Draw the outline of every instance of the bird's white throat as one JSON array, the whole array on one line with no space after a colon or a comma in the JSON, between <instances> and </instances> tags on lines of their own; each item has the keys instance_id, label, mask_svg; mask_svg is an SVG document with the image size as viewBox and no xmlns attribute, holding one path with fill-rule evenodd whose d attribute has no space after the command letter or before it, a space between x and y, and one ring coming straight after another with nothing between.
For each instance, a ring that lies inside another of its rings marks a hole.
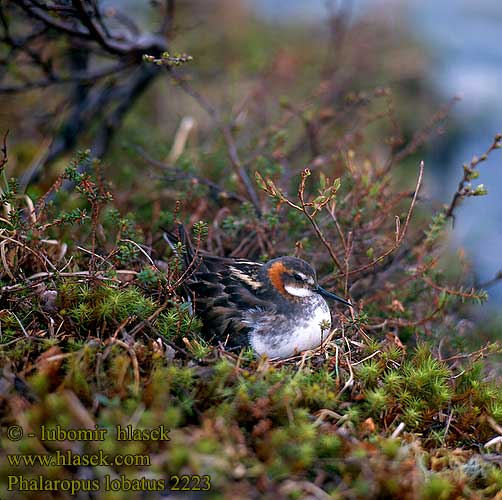
<instances>
[{"instance_id":1,"label":"bird's white throat","mask_svg":"<svg viewBox=\"0 0 502 500\"><path fill-rule=\"evenodd\" d=\"M297 297L307 297L312 296L314 292L311 289L303 287L298 287L291 285L285 285L285 290L290 294Z\"/></svg>"}]
</instances>

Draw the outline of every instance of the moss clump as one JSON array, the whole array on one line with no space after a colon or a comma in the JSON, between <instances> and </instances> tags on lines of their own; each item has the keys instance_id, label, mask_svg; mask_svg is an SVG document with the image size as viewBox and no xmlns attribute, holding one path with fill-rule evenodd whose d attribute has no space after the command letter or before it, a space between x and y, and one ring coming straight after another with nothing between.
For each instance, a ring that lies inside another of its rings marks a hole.
<instances>
[{"instance_id":1,"label":"moss clump","mask_svg":"<svg viewBox=\"0 0 502 500\"><path fill-rule=\"evenodd\" d=\"M351 391L340 392L351 375L348 365L333 365L331 356L342 353L334 342L324 354L311 357L299 368L292 363L280 364L215 352L190 366L185 361L158 356L156 344L102 342L74 347L55 372L59 381L54 386L39 370L27 382L36 397L27 402L26 422L32 428L42 425L70 428L84 415L112 433L117 425L125 426L133 420L137 428L153 428L162 425L170 430L169 441L118 442L112 434L98 444L106 453L156 456L155 464L135 472L162 474L210 474L215 494L229 492L230 485L238 483L247 491L254 491L253 480L260 479L262 493L274 484L293 495L305 495L304 482L317 480L320 488L334 496L344 497L351 491L377 498L411 494L424 498L465 498L474 491L493 493L502 485L500 471L495 465L484 462L465 438L476 428L475 440L490 438L490 430L479 418L482 413L496 418L502 398L484 378L477 364L464 366L460 377L452 367L436 359L427 345L423 344L408 353L401 352L401 363L388 363L385 343L368 359L353 368L354 384ZM34 451L33 442L24 437L20 443L4 442L7 453ZM109 291L93 292L85 291L87 302L95 304L109 297ZM405 424L404 439L384 436L400 422ZM377 376L359 377L367 363ZM16 421L11 409L4 413L5 423ZM362 346L359 352L352 351L352 356L364 358L368 351ZM441 419L450 421L450 428L436 428ZM412 430L422 433L422 442L413 440ZM55 468L50 474L65 476L66 470ZM117 473L130 474L126 466L117 468ZM91 443L85 443L81 451L91 450Z\"/></svg>"},{"instance_id":2,"label":"moss clump","mask_svg":"<svg viewBox=\"0 0 502 500\"><path fill-rule=\"evenodd\" d=\"M187 335L188 332L195 335L201 330L202 324L200 319L196 318L191 311L191 305L188 303L183 303L181 304L175 304L165 312L160 314L155 321L155 327L158 332L164 339L169 340L180 336L180 334Z\"/></svg>"},{"instance_id":3,"label":"moss clump","mask_svg":"<svg viewBox=\"0 0 502 500\"><path fill-rule=\"evenodd\" d=\"M99 284L94 287L80 286L76 285L76 290L72 290L62 300L67 301L73 299L68 308L68 315L79 325L87 325L90 323L108 323L115 324L120 323L128 318L134 318L138 320L144 320L155 311L156 307L155 303L151 298L147 297L137 288L133 286L122 289L103 284Z\"/></svg>"}]
</instances>

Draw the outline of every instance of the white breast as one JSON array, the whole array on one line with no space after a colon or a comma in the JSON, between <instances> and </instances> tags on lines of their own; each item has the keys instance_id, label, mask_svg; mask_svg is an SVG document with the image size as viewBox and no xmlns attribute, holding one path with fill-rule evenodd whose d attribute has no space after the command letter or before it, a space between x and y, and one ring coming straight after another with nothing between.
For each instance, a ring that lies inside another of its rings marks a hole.
<instances>
[{"instance_id":1,"label":"white breast","mask_svg":"<svg viewBox=\"0 0 502 500\"><path fill-rule=\"evenodd\" d=\"M297 318L297 320L288 324L285 320L272 326L271 331L259 333L250 332L250 343L254 350L260 355L266 354L269 358L286 358L300 352L318 347L329 333L331 324L331 315L327 304L322 298L306 318ZM325 329L320 329L322 323Z\"/></svg>"}]
</instances>

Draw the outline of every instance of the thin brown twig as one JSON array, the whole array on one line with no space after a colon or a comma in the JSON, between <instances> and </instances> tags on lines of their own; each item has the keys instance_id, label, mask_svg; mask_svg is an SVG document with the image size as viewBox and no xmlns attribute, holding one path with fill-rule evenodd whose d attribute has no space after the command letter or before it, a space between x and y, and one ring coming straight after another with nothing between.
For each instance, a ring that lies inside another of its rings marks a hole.
<instances>
[{"instance_id":1,"label":"thin brown twig","mask_svg":"<svg viewBox=\"0 0 502 500\"><path fill-rule=\"evenodd\" d=\"M479 349L480 350L475 351L465 354L456 354L447 358L442 359L442 361L447 362L451 362L456 361L462 359L466 359L475 360L470 362L475 362L480 357L484 357L490 351L491 347L490 345L486 345Z\"/></svg>"},{"instance_id":2,"label":"thin brown twig","mask_svg":"<svg viewBox=\"0 0 502 500\"><path fill-rule=\"evenodd\" d=\"M456 191L449 206L445 212L446 218L454 217L454 211L459 202L465 197L471 194L471 190L467 187L474 170L480 162L486 161L490 153L494 150L502 147L502 134L497 134L492 143L484 154L479 157L473 158L469 165L464 165L464 173L462 178L460 181Z\"/></svg>"},{"instance_id":3,"label":"thin brown twig","mask_svg":"<svg viewBox=\"0 0 502 500\"><path fill-rule=\"evenodd\" d=\"M413 198L409 208L403 229L400 231L400 223L397 221L396 228L396 240L394 245L381 255L370 262L370 263L350 271L348 274L353 275L371 268L393 252L400 246L406 234L413 210L416 203L417 197L422 181L424 166L424 162L421 161L419 169L419 173Z\"/></svg>"},{"instance_id":4,"label":"thin brown twig","mask_svg":"<svg viewBox=\"0 0 502 500\"><path fill-rule=\"evenodd\" d=\"M2 157L0 160L0 173L2 172L4 167L7 163L8 162L7 145L7 139L9 132L8 128L3 137L3 139L1 149Z\"/></svg>"},{"instance_id":5,"label":"thin brown twig","mask_svg":"<svg viewBox=\"0 0 502 500\"><path fill-rule=\"evenodd\" d=\"M333 261L338 268L338 269L342 270L342 265L336 254L332 245L326 238L316 221L308 209L304 197L306 179L311 173L309 168L303 170L299 187L298 192L298 197L300 201L302 210L313 227L318 237L327 249Z\"/></svg>"},{"instance_id":6,"label":"thin brown twig","mask_svg":"<svg viewBox=\"0 0 502 500\"><path fill-rule=\"evenodd\" d=\"M447 293L448 295L452 295L464 298L473 298L476 294L476 289L472 288L471 292L464 292L460 290L455 290L447 287L443 287L435 283L430 279L423 275L421 279L431 287L438 291Z\"/></svg>"},{"instance_id":7,"label":"thin brown twig","mask_svg":"<svg viewBox=\"0 0 502 500\"><path fill-rule=\"evenodd\" d=\"M427 125L416 133L408 144L400 151L390 159L384 170L387 172L392 165L398 163L402 160L415 152L421 145L425 143L439 124L447 119L451 110L460 99L458 96L455 96L432 117Z\"/></svg>"},{"instance_id":8,"label":"thin brown twig","mask_svg":"<svg viewBox=\"0 0 502 500\"><path fill-rule=\"evenodd\" d=\"M219 198L224 199L230 199L241 203L245 201L245 198L233 192L224 189L216 183L209 180L182 170L174 166L155 159L145 152L143 148L138 146L134 148L143 160L144 160L149 164L168 172L170 171L183 176L183 179L190 178L195 183L199 183L206 186L211 190L213 190L217 193Z\"/></svg>"},{"instance_id":9,"label":"thin brown twig","mask_svg":"<svg viewBox=\"0 0 502 500\"><path fill-rule=\"evenodd\" d=\"M189 95L196 100L199 105L205 110L218 127L224 138L227 148L228 155L235 171L250 200L253 205L258 216L261 216L261 209L259 200L257 194L239 157L236 143L231 130L227 123L221 117L217 109L205 98L188 83L186 79L181 76L172 67L167 67L170 77Z\"/></svg>"},{"instance_id":10,"label":"thin brown twig","mask_svg":"<svg viewBox=\"0 0 502 500\"><path fill-rule=\"evenodd\" d=\"M330 215L335 224L336 229L343 247L345 252L347 251L347 244L342 230L335 211L335 204L332 204L332 209L328 208L328 212Z\"/></svg>"}]
</instances>

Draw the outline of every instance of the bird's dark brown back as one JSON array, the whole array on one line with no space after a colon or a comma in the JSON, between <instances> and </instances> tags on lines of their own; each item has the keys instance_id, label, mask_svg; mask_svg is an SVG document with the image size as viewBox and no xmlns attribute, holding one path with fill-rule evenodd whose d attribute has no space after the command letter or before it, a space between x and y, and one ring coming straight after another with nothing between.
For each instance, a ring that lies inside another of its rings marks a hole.
<instances>
[{"instance_id":1,"label":"bird's dark brown back","mask_svg":"<svg viewBox=\"0 0 502 500\"><path fill-rule=\"evenodd\" d=\"M202 251L196 251L183 226L178 226L176 232L166 232L167 237L173 243L179 240L186 248L183 258L185 268L188 272L182 287L194 305L195 312L203 320L203 334L207 339L212 340L216 339L229 347L237 347L248 345L248 336L249 328L244 321L243 314L248 309L269 309L270 304L263 295L259 274L262 264L239 259L226 258L209 255Z\"/></svg>"}]
</instances>

